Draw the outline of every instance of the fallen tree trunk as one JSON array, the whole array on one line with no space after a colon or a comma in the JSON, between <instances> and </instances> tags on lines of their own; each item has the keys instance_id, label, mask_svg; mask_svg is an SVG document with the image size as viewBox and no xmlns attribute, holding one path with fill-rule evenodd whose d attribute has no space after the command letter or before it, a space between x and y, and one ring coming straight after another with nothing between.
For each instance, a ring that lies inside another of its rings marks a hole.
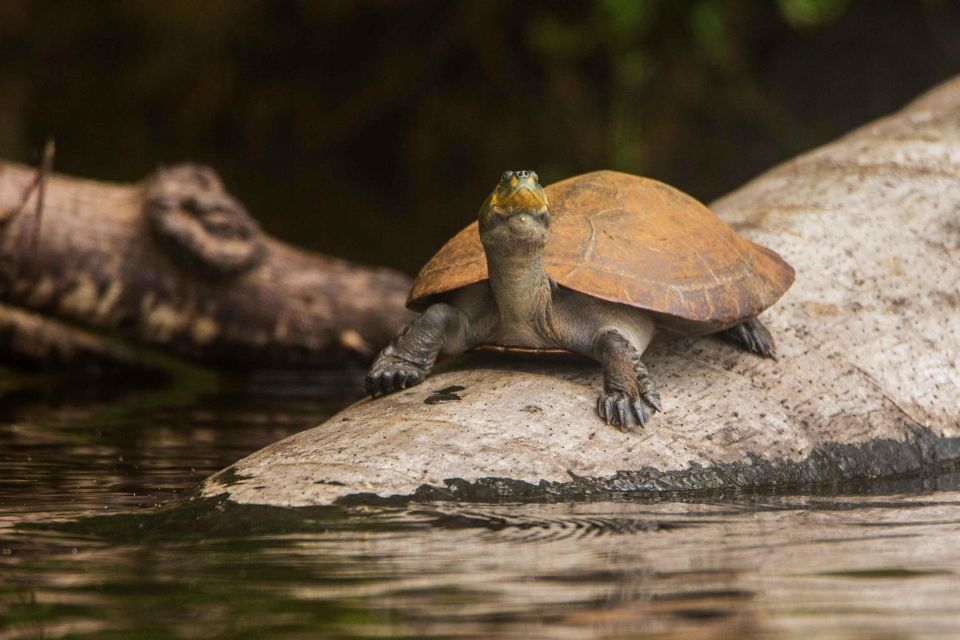
<instances>
[{"instance_id":1,"label":"fallen tree trunk","mask_svg":"<svg viewBox=\"0 0 960 640\"><path fill-rule=\"evenodd\" d=\"M480 500L604 498L619 492L793 485L881 477L932 469L960 459L960 147L960 77L940 87L897 114L778 167L714 204L715 210L743 234L783 255L797 269L797 284L763 318L778 341L779 361L763 360L711 338L675 342L655 349L644 359L663 396L664 411L639 433L623 433L598 421L593 404L602 385L599 367L589 364L465 358L407 391L355 404L320 426L267 447L208 480L202 491L209 496L224 494L239 502L298 505L404 497Z\"/></svg>"},{"instance_id":2,"label":"fallen tree trunk","mask_svg":"<svg viewBox=\"0 0 960 640\"><path fill-rule=\"evenodd\" d=\"M140 358L136 353L110 340L21 309L0 304L0 351L4 362L27 367L43 366L54 367L59 371L99 376L108 375L136 376L138 380L159 379L164 375L161 368Z\"/></svg>"},{"instance_id":3,"label":"fallen tree trunk","mask_svg":"<svg viewBox=\"0 0 960 640\"><path fill-rule=\"evenodd\" d=\"M403 306L410 279L394 271L360 266L295 248L266 236L210 169L190 164L159 171L139 185L117 185L45 173L15 163L0 162L0 302L104 334L124 336L167 351L209 363L260 366L342 365L347 359L366 360L411 318Z\"/></svg>"}]
</instances>

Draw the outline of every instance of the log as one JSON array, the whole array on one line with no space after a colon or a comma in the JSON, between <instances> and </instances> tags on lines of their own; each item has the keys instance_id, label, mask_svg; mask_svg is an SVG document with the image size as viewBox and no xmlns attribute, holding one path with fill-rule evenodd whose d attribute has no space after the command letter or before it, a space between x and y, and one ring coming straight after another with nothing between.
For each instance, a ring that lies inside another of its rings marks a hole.
<instances>
[{"instance_id":1,"label":"log","mask_svg":"<svg viewBox=\"0 0 960 640\"><path fill-rule=\"evenodd\" d=\"M626 434L601 423L593 411L602 376L596 364L471 357L455 361L417 387L379 399L360 401L321 425L263 449L207 480L201 492L245 503L308 505L396 499L511 500L607 498L620 493L760 487L786 488L931 471L960 459L960 84L957 77L900 111L774 169L713 204L714 210L747 237L779 252L798 270L796 285L763 317L778 341L779 360L763 360L709 337L664 344L644 358L662 393L665 411L640 432Z\"/></svg>"},{"instance_id":2,"label":"log","mask_svg":"<svg viewBox=\"0 0 960 640\"><path fill-rule=\"evenodd\" d=\"M49 174L49 155L44 169L38 170L10 162L0 162L0 301L14 307L106 335L119 335L169 352L208 363L253 366L341 366L349 360L366 361L411 318L403 305L410 278L389 269L365 267L295 248L265 235L240 202L231 196L211 168L189 164L159 170L139 185L120 185ZM304 223L324 224L319 216Z\"/></svg>"},{"instance_id":3,"label":"log","mask_svg":"<svg viewBox=\"0 0 960 640\"><path fill-rule=\"evenodd\" d=\"M33 368L39 365L53 367L60 372L100 377L107 376L122 376L126 381L133 375L139 382L165 379L165 371L159 366L145 360L129 349L106 338L86 332L34 313L0 304L0 353L4 354L3 361L19 367Z\"/></svg>"}]
</instances>

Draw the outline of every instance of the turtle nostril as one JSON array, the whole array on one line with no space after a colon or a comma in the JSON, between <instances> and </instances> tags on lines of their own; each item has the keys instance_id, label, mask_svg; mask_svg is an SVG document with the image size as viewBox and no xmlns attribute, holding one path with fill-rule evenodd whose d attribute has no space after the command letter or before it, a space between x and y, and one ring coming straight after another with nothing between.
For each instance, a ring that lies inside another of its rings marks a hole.
<instances>
[{"instance_id":1,"label":"turtle nostril","mask_svg":"<svg viewBox=\"0 0 960 640\"><path fill-rule=\"evenodd\" d=\"M516 172L517 177L525 178L529 177L530 173L530 171L525 170L521 170Z\"/></svg>"}]
</instances>

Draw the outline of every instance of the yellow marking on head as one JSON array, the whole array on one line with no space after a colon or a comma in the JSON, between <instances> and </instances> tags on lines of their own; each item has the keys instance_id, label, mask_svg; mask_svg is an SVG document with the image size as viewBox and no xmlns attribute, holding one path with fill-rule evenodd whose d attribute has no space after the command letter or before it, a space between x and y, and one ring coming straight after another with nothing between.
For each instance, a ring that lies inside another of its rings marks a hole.
<instances>
[{"instance_id":1,"label":"yellow marking on head","mask_svg":"<svg viewBox=\"0 0 960 640\"><path fill-rule=\"evenodd\" d=\"M534 190L527 188L521 188L509 194L501 204L502 206L536 210L541 208L547 206L545 195L540 189Z\"/></svg>"},{"instance_id":2,"label":"yellow marking on head","mask_svg":"<svg viewBox=\"0 0 960 640\"><path fill-rule=\"evenodd\" d=\"M515 175L511 178L510 182L510 186L515 189L518 185L518 179L516 175Z\"/></svg>"}]
</instances>

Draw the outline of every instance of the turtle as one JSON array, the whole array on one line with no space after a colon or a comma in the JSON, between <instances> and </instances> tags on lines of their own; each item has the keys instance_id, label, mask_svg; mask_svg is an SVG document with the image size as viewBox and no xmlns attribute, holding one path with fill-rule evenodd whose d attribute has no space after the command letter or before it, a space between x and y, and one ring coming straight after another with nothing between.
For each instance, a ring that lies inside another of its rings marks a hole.
<instances>
[{"instance_id":1,"label":"turtle","mask_svg":"<svg viewBox=\"0 0 960 640\"><path fill-rule=\"evenodd\" d=\"M761 357L775 358L774 338L756 315L776 302L794 282L795 270L775 252L744 239L699 201L660 181L613 171L598 171L569 178L542 189L535 171L506 171L480 208L477 220L448 241L420 271L411 288L406 306L421 313L378 354L365 380L368 393L374 397L416 385L428 375L440 353L451 355L485 346L507 351L568 351L600 361L604 386L595 409L604 421L625 431L644 427L663 404L641 356L654 339L716 334Z\"/></svg>"}]
</instances>

